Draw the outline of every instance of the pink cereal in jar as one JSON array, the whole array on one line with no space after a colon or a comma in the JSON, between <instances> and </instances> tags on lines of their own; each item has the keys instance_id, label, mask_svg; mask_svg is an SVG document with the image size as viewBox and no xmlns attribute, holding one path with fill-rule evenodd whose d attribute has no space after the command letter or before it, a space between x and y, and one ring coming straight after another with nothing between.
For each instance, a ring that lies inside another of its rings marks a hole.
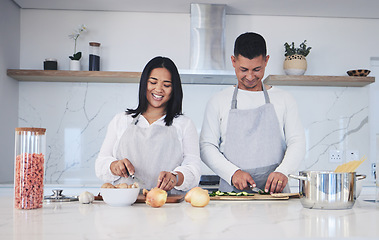
<instances>
[{"instance_id":1,"label":"pink cereal in jar","mask_svg":"<svg viewBox=\"0 0 379 240\"><path fill-rule=\"evenodd\" d=\"M44 175L44 161L45 141L45 129L35 128L16 128L16 139L15 150L16 154L15 159L15 180L14 184L15 192L14 204L16 209L30 209L41 208L43 203Z\"/></svg>"}]
</instances>

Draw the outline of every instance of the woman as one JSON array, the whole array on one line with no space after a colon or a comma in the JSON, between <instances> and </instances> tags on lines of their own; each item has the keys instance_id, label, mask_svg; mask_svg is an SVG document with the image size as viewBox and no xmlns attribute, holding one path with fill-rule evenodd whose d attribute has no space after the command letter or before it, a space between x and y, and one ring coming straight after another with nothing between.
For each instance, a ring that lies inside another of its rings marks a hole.
<instances>
[{"instance_id":1,"label":"woman","mask_svg":"<svg viewBox=\"0 0 379 240\"><path fill-rule=\"evenodd\" d=\"M139 103L137 109L129 109L125 112L116 115L109 124L105 139L96 162L96 175L105 182L124 183L130 184L137 181L141 187L149 189L154 187L158 187L166 191L174 189L178 191L186 191L198 185L200 178L200 157L197 131L192 121L188 118L182 115L182 100L183 96L180 77L177 68L171 59L163 57L155 57L147 63L142 73L139 88ZM136 179L131 179L130 175L134 175Z\"/></svg>"}]
</instances>

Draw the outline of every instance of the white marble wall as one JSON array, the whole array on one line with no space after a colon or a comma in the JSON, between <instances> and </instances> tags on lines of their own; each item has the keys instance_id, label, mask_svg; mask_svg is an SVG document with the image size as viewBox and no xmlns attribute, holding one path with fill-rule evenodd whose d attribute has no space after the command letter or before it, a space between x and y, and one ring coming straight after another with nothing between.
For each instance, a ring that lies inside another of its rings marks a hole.
<instances>
[{"instance_id":1,"label":"white marble wall","mask_svg":"<svg viewBox=\"0 0 379 240\"><path fill-rule=\"evenodd\" d=\"M138 84L72 83L20 82L19 87L19 126L47 127L46 183L59 184L100 184L94 173L94 163L105 135L108 122L116 113L124 111L127 107L134 108L137 104ZM368 106L369 102L368 94L369 87L352 88L346 87L280 87L286 90L290 91L297 100L303 123L306 130L307 144L307 153L306 158L300 169L323 170L333 170L339 163L329 163L329 150L336 149L343 151L352 150L359 151L360 157L369 152ZM212 94L228 86L210 85L184 85L184 97L183 110L195 123L200 132L205 104ZM359 168L359 172L369 175L369 160ZM207 174L212 173L204 164L203 173Z\"/></svg>"}]
</instances>

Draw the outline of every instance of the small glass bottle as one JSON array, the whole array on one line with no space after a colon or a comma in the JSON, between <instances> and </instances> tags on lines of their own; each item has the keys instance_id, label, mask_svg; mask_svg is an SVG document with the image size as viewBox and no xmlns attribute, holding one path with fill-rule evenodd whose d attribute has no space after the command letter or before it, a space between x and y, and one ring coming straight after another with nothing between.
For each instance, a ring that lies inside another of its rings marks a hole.
<instances>
[{"instance_id":1,"label":"small glass bottle","mask_svg":"<svg viewBox=\"0 0 379 240\"><path fill-rule=\"evenodd\" d=\"M89 42L90 47L89 52L89 71L100 71L100 43L96 42Z\"/></svg>"},{"instance_id":2,"label":"small glass bottle","mask_svg":"<svg viewBox=\"0 0 379 240\"><path fill-rule=\"evenodd\" d=\"M46 146L45 128L15 128L15 163L14 200L15 208L20 209L33 209L42 207L44 186L44 162Z\"/></svg>"}]
</instances>

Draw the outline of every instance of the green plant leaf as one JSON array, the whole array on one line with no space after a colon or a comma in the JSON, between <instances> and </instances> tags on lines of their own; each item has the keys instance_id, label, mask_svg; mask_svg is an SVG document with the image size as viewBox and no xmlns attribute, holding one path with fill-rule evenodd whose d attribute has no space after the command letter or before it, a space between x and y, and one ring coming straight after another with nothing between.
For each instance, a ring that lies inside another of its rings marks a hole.
<instances>
[{"instance_id":1,"label":"green plant leaf","mask_svg":"<svg viewBox=\"0 0 379 240\"><path fill-rule=\"evenodd\" d=\"M287 42L284 44L285 50L285 56L289 56L294 55L296 54L305 56L305 57L310 53L311 47L307 47L306 44L306 40L304 40L304 42L299 45L299 48L295 48L294 43L293 41L291 45L290 46Z\"/></svg>"},{"instance_id":2,"label":"green plant leaf","mask_svg":"<svg viewBox=\"0 0 379 240\"><path fill-rule=\"evenodd\" d=\"M78 52L74 54L72 55L74 56L70 56L68 57L72 60L80 60L82 56L82 52Z\"/></svg>"}]
</instances>

